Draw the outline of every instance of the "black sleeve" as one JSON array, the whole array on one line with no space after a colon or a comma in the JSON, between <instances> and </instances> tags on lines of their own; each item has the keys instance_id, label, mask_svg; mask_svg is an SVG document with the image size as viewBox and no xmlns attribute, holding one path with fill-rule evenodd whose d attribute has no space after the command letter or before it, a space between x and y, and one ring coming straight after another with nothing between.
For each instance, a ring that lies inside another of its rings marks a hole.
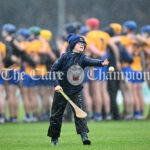
<instances>
[{"instance_id":1,"label":"black sleeve","mask_svg":"<svg viewBox=\"0 0 150 150\"><path fill-rule=\"evenodd\" d=\"M29 65L35 68L36 64L31 58L30 55L28 55L25 51L21 51L21 56L22 60L29 63Z\"/></svg>"},{"instance_id":2,"label":"black sleeve","mask_svg":"<svg viewBox=\"0 0 150 150\"><path fill-rule=\"evenodd\" d=\"M6 55L5 59L7 60L11 60L10 59L13 54L13 48L11 44L7 42L5 42L6 48Z\"/></svg>"},{"instance_id":3,"label":"black sleeve","mask_svg":"<svg viewBox=\"0 0 150 150\"><path fill-rule=\"evenodd\" d=\"M59 70L60 72L63 64L63 62L65 58L65 53L52 65L51 70L51 74L56 77L54 78L56 79L52 78L52 79L54 86L60 85L59 84L59 80L57 76L57 73Z\"/></svg>"},{"instance_id":4,"label":"black sleeve","mask_svg":"<svg viewBox=\"0 0 150 150\"><path fill-rule=\"evenodd\" d=\"M49 56L50 55L46 54L42 56L41 60L41 64L42 64L46 65L47 69L47 71L50 71L50 69L52 65L54 62Z\"/></svg>"},{"instance_id":5,"label":"black sleeve","mask_svg":"<svg viewBox=\"0 0 150 150\"><path fill-rule=\"evenodd\" d=\"M103 66L102 63L103 61L102 60L89 58L86 56L83 58L83 67L90 66Z\"/></svg>"}]
</instances>

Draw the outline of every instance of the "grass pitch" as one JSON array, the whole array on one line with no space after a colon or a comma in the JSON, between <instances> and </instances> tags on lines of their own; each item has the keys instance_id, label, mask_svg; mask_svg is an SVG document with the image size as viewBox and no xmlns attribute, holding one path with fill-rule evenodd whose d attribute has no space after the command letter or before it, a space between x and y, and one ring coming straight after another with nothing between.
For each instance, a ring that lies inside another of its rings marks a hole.
<instances>
[{"instance_id":1,"label":"grass pitch","mask_svg":"<svg viewBox=\"0 0 150 150\"><path fill-rule=\"evenodd\" d=\"M89 136L92 142L92 146L83 146L81 140L80 136L75 133L75 127L74 123L63 123L61 135L59 139L59 147L52 147L50 144L50 138L46 136L49 123L38 123L22 124L24 123L12 124L8 123L6 124L0 125L0 150L57 150L112 150L150 150L150 121L111 121L109 122L92 122L88 123L90 131Z\"/></svg>"}]
</instances>

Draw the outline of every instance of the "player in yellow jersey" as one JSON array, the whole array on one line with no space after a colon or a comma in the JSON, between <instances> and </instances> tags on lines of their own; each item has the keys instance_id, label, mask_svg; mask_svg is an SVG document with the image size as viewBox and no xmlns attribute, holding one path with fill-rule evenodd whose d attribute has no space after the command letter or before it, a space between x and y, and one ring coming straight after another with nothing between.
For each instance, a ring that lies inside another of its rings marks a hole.
<instances>
[{"instance_id":1,"label":"player in yellow jersey","mask_svg":"<svg viewBox=\"0 0 150 150\"><path fill-rule=\"evenodd\" d=\"M146 37L147 39L147 46L145 47L146 57L146 71L149 72L150 72L150 25L145 25L147 26L143 26L141 29L142 36ZM147 82L150 89L150 78L149 80L147 76Z\"/></svg>"},{"instance_id":2,"label":"player in yellow jersey","mask_svg":"<svg viewBox=\"0 0 150 150\"><path fill-rule=\"evenodd\" d=\"M120 88L123 96L124 102L124 109L123 118L127 120L133 119L133 97L131 89L131 83L128 82L128 75L130 75L131 71L130 66L129 66L132 61L132 57L133 43L133 37L134 37L132 32L130 30L129 34L125 35L118 35L113 37L112 40L118 45L120 52L120 60L122 64L122 69L125 80L120 79ZM136 28L136 25L133 23L132 27L133 29ZM114 24L111 24L112 29L117 27L114 27ZM125 27L124 27L125 31L126 30ZM118 29L114 29L116 30Z\"/></svg>"},{"instance_id":3,"label":"player in yellow jersey","mask_svg":"<svg viewBox=\"0 0 150 150\"><path fill-rule=\"evenodd\" d=\"M5 99L3 95L4 89L4 83L5 83L4 79L4 75L2 70L4 67L3 61L6 56L6 48L5 44L0 41L0 124L5 122L5 115L6 109L5 111L6 106Z\"/></svg>"},{"instance_id":4,"label":"player in yellow jersey","mask_svg":"<svg viewBox=\"0 0 150 150\"><path fill-rule=\"evenodd\" d=\"M27 57L25 61L23 61L23 74L22 89L22 94L24 102L25 112L26 110L26 116L24 121L27 122L33 121L34 122L38 121L38 105L37 96L37 92L36 88L38 80L36 77L35 63L39 63L40 59L39 60L38 52L41 42L35 38L40 34L40 28L38 27L31 27L29 30L30 34L31 33L29 37L30 41L29 40L25 41L23 41L20 43L20 47L31 59L32 57L32 62L31 60L27 60ZM30 118L30 112L32 112L32 118Z\"/></svg>"},{"instance_id":5,"label":"player in yellow jersey","mask_svg":"<svg viewBox=\"0 0 150 150\"><path fill-rule=\"evenodd\" d=\"M40 56L40 62L41 63L37 64L36 76L37 75L39 79L38 82L38 91L39 95L41 98L42 105L42 109L40 119L42 121L47 121L49 120L50 112L50 102L49 98L51 96L52 98L54 90L54 89L51 81L49 71L47 66L46 68L46 60L49 59L48 62L50 59L52 63L53 62L56 60L56 57L53 52L50 46L49 42L51 39L52 35L51 31L43 29L43 30L40 31L40 36L39 38L42 44L41 47L39 47L38 55ZM48 64L50 69L50 67L51 63L49 62Z\"/></svg>"},{"instance_id":6,"label":"player in yellow jersey","mask_svg":"<svg viewBox=\"0 0 150 150\"><path fill-rule=\"evenodd\" d=\"M86 20L86 26L88 30L88 32L86 36L90 42L90 44L89 49L92 54L91 58L92 57L95 58L99 58L104 59L108 58L107 47L110 46L114 52L116 57L118 69L120 68L119 58L119 54L117 46L111 41L109 34L100 30L98 30L99 26L99 20L95 18L90 18ZM95 108L95 113L94 118L97 122L98 121L102 120L101 112L102 106L102 104L104 104L106 113L106 120L110 120L111 119L110 108L110 100L107 89L107 67L102 67L104 68L98 67L94 67L94 81L91 82L91 86L93 97ZM99 80L103 81L104 82L99 82Z\"/></svg>"},{"instance_id":7,"label":"player in yellow jersey","mask_svg":"<svg viewBox=\"0 0 150 150\"><path fill-rule=\"evenodd\" d=\"M29 65L28 64L25 68L25 73L26 75L24 80L23 81L23 86L26 87L27 91L28 89L30 93L30 99L32 102L31 108L32 112L32 116L31 121L36 122L38 121L38 110L37 89L38 82L39 78L36 75L36 70L37 68L33 68L33 66ZM36 26L33 26L29 28L30 33L31 31L30 39L31 39L29 43L27 45L25 50L28 55L30 55L31 59L32 57L35 63L36 61L36 64L40 63L40 58L38 54L39 50L39 49L42 45L41 41L39 39L40 32L41 28ZM37 67L37 65L35 66Z\"/></svg>"},{"instance_id":8,"label":"player in yellow jersey","mask_svg":"<svg viewBox=\"0 0 150 150\"><path fill-rule=\"evenodd\" d=\"M14 41L15 46L23 53L22 61L21 74L21 86L20 86L23 102L24 106L25 114L24 122L28 122L32 121L30 117L30 114L31 112L34 113L37 111L36 108L36 97L32 97L34 96L34 91L33 87L35 86L35 82L32 80L31 75L30 75L33 70L34 73L35 63L31 58L30 54L30 50L33 46L30 41L29 43L29 38L31 34L31 32L27 29L19 29L17 33L17 40Z\"/></svg>"},{"instance_id":9,"label":"player in yellow jersey","mask_svg":"<svg viewBox=\"0 0 150 150\"><path fill-rule=\"evenodd\" d=\"M12 68L9 72L8 70L8 75L5 79L6 83L6 93L8 100L8 105L10 117L9 118L9 122L13 123L18 121L17 117L18 117L18 108L19 103L18 99L16 95L16 91L19 84L19 78L20 70L19 72L20 58L20 54L18 50L17 50L13 44L14 36L14 35L16 31L16 27L14 25L10 24L4 24L2 30L2 36L4 40L4 42L6 46L6 56L4 60L5 68L7 68L9 69L11 66ZM17 67L12 67L12 65L14 65L16 64L19 66Z\"/></svg>"},{"instance_id":10,"label":"player in yellow jersey","mask_svg":"<svg viewBox=\"0 0 150 150\"><path fill-rule=\"evenodd\" d=\"M144 80L143 68L142 63L143 62L142 58L142 54L144 51L144 45L141 45L141 44L137 39L134 44L133 59L133 61L130 66L132 71L132 78L131 82L132 84L132 88L133 96L135 104L135 110L134 115L135 119L144 119L144 109L145 104L142 92L142 84Z\"/></svg>"},{"instance_id":11,"label":"player in yellow jersey","mask_svg":"<svg viewBox=\"0 0 150 150\"><path fill-rule=\"evenodd\" d=\"M142 36L144 36L142 39L142 40L145 39L146 36L147 42L147 46L145 48L145 53L146 63L145 70L146 68L145 72L146 70L147 82L150 90L150 25L145 25L147 26L143 26L141 29ZM149 120L150 118L150 109L147 117Z\"/></svg>"},{"instance_id":12,"label":"player in yellow jersey","mask_svg":"<svg viewBox=\"0 0 150 150\"><path fill-rule=\"evenodd\" d=\"M126 34L126 36L130 39L131 43L131 48L128 48L129 52L133 55L133 62L127 67L129 68L128 72L130 76L127 77L131 79L127 80L131 83L131 87L133 98L135 108L134 113L134 118L137 119L143 119L144 103L144 101L142 93L142 84L141 84L143 81L143 70L141 62L141 55L140 57L141 52L143 49L136 40L134 32L136 28L136 23L133 21L128 21L124 23L124 27Z\"/></svg>"}]
</instances>

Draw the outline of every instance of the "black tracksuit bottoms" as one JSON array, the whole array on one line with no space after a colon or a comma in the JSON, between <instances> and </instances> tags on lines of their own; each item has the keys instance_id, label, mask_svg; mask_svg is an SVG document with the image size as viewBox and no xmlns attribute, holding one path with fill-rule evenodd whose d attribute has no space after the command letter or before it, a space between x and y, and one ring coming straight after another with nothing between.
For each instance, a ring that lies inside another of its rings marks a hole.
<instances>
[{"instance_id":1,"label":"black tracksuit bottoms","mask_svg":"<svg viewBox=\"0 0 150 150\"><path fill-rule=\"evenodd\" d=\"M65 99L60 93L56 92L55 92L53 101L51 114L50 121L50 125L49 127L47 136L55 138L61 137L60 136L61 129L63 114L67 104L67 100L65 100ZM74 114L75 123L77 134L81 134L79 133L84 132L88 133L89 131L88 126L87 128L87 123L86 119L82 118L77 118L75 114L74 112ZM83 104L83 100L81 92L77 92L79 93L75 93L67 96L71 97L70 98L77 106L83 110L84 108ZM72 107L73 111L73 112L75 111L74 110Z\"/></svg>"}]
</instances>

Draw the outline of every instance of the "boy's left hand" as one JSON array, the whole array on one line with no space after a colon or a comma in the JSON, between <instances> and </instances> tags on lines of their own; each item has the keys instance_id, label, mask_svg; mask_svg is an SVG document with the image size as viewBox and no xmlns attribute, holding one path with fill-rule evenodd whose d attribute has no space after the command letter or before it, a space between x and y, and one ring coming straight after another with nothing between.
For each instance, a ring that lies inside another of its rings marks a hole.
<instances>
[{"instance_id":1,"label":"boy's left hand","mask_svg":"<svg viewBox=\"0 0 150 150\"><path fill-rule=\"evenodd\" d=\"M109 62L106 58L102 63L103 66L107 66L109 63Z\"/></svg>"}]
</instances>

